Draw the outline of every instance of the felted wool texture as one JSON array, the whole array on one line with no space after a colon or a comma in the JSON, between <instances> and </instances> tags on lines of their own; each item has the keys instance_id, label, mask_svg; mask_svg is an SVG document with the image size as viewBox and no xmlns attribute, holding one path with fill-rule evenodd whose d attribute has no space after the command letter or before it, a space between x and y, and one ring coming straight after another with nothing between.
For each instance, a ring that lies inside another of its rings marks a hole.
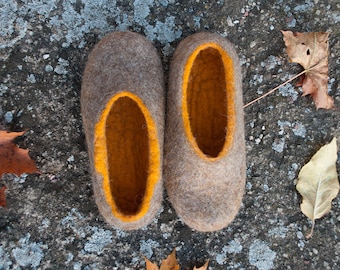
<instances>
[{"instance_id":1,"label":"felted wool texture","mask_svg":"<svg viewBox=\"0 0 340 270\"><path fill-rule=\"evenodd\" d=\"M242 85L241 70L237 54L231 43L224 38L212 33L198 33L188 37L180 43L175 52L170 66L169 85L167 96L167 107L164 154L164 176L167 193L172 204L177 213L186 224L197 231L214 231L222 229L228 225L236 216L240 207L244 191L246 175L246 158L244 134L244 121L242 95ZM235 82L234 86L235 92L234 100L236 123L235 121L233 140L226 154L220 158L210 160L200 157L194 150L186 134L182 116L182 83L185 66L189 57L196 48L205 43L214 43L220 46L229 56L233 61L234 78Z\"/></svg>"},{"instance_id":2,"label":"felted wool texture","mask_svg":"<svg viewBox=\"0 0 340 270\"><path fill-rule=\"evenodd\" d=\"M165 98L162 64L156 50L150 42L144 37L138 34L130 32L115 32L106 35L94 48L90 54L83 75L81 95L81 108L83 124L86 138L93 183L94 195L99 209L105 220L110 224L118 228L125 230L132 230L140 228L148 224L152 221L160 206L162 198L162 176L160 167L160 178L155 185L149 208L145 215L141 219L131 222L125 222L113 215L111 207L105 198L103 187L103 176L96 171L94 161L95 136L94 132L95 128L104 109L113 96L122 92L130 92L138 97L144 103L155 123L160 150L160 164L162 164Z\"/></svg>"}]
</instances>

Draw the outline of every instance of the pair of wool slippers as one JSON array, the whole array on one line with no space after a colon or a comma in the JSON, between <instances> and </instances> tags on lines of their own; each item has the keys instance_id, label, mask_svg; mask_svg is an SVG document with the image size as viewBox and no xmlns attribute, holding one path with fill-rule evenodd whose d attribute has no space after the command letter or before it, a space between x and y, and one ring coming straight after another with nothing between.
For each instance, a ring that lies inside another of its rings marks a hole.
<instances>
[{"instance_id":1,"label":"pair of wool slippers","mask_svg":"<svg viewBox=\"0 0 340 270\"><path fill-rule=\"evenodd\" d=\"M198 33L188 37L180 43L174 54L170 68L167 94L165 90L162 64L155 48L144 36L130 32L116 32L107 35L95 46L88 58L83 78L81 97L81 108L91 167L95 199L101 213L107 222L122 230L131 230L140 228L151 222L161 205L163 189L163 177L169 198L177 213L187 225L199 231L215 231L225 227L235 218L241 203L244 191L246 172L241 72L238 57L231 43L219 35L208 33Z\"/></svg>"}]
</instances>

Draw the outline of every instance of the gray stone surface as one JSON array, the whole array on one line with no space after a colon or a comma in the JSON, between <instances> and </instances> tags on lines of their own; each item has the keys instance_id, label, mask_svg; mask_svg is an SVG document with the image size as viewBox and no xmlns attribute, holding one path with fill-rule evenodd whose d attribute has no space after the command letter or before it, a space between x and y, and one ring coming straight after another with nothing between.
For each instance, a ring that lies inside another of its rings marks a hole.
<instances>
[{"instance_id":1,"label":"gray stone surface","mask_svg":"<svg viewBox=\"0 0 340 270\"><path fill-rule=\"evenodd\" d=\"M176 215L165 195L163 206L153 223L138 231L124 232L108 226L99 214L94 201L80 112L79 100L82 74L87 56L94 45L107 32L126 29L145 34L156 46L162 56L166 76L173 51L181 40L192 33L205 30L221 34L234 42L242 63L244 79L244 101L249 101L283 82L301 70L297 64L288 63L280 30L313 31L330 31L329 92L334 97L336 106L340 107L339 77L340 39L340 4L338 0L300 0L296 1L278 0L260 1L247 0L191 1L153 0L108 1L104 0L67 0L63 1L41 0L0 0L0 57L1 61L0 100L0 123L3 129L11 131L28 130L17 142L21 147L30 149L30 156L36 161L42 173L38 175L4 175L0 180L0 185L7 185L7 208L0 208L0 269L141 269L145 267L143 256L159 263L175 246L182 269L189 269L195 264L200 265L210 258L210 269L338 269L340 258L340 197L334 200L331 212L317 222L313 239L305 239L312 223L301 213L299 206L301 199L295 188L296 177L300 169L320 147L336 136L340 142L339 110L316 110L311 97L301 97L301 90L290 83L265 99L245 109L248 177L242 208L233 223L223 231L211 233L198 233L185 226Z\"/></svg>"}]
</instances>

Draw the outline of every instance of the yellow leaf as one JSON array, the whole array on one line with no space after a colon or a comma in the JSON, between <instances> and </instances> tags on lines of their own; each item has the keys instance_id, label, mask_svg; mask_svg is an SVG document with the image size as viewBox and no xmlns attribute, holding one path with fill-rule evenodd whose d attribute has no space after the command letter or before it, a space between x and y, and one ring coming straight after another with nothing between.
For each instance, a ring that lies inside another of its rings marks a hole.
<instances>
[{"instance_id":1,"label":"yellow leaf","mask_svg":"<svg viewBox=\"0 0 340 270\"><path fill-rule=\"evenodd\" d=\"M313 233L315 220L320 218L330 211L332 200L337 196L339 189L339 182L337 176L336 166L337 154L337 149L336 138L332 138L334 139L328 144L322 147L318 151L305 166L303 166L298 176L297 189L303 198L301 205L301 210L306 216L312 220L312 226L311 233L307 237L307 238L311 237Z\"/></svg>"},{"instance_id":2,"label":"yellow leaf","mask_svg":"<svg viewBox=\"0 0 340 270\"><path fill-rule=\"evenodd\" d=\"M160 265L160 270L179 270L180 268L180 267L177 261L176 256L176 250L174 249L171 254L166 258L168 259L163 260L161 266Z\"/></svg>"},{"instance_id":3,"label":"yellow leaf","mask_svg":"<svg viewBox=\"0 0 340 270\"><path fill-rule=\"evenodd\" d=\"M301 82L304 95L311 95L317 108L331 109L334 105L334 101L328 94L328 56L329 52L328 45L328 41L329 33L323 32L317 32L303 33L288 31L282 31L283 37L286 47L287 54L292 62L299 63L306 71L302 81Z\"/></svg>"},{"instance_id":4,"label":"yellow leaf","mask_svg":"<svg viewBox=\"0 0 340 270\"><path fill-rule=\"evenodd\" d=\"M202 267L198 268L194 267L193 270L207 270L208 269L209 259Z\"/></svg>"}]
</instances>

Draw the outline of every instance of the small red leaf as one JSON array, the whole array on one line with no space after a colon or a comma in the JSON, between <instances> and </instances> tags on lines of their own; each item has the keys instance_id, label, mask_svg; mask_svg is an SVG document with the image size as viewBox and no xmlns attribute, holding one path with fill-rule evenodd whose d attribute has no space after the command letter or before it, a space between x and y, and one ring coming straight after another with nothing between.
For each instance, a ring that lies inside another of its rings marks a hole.
<instances>
[{"instance_id":1,"label":"small red leaf","mask_svg":"<svg viewBox=\"0 0 340 270\"><path fill-rule=\"evenodd\" d=\"M28 149L22 149L18 147L12 142L16 137L21 136L25 133L25 131L21 132L8 132L0 130L0 177L5 173L13 173L17 175L24 173L37 173L39 172L36 166L34 161L29 157L28 153Z\"/></svg>"}]
</instances>

